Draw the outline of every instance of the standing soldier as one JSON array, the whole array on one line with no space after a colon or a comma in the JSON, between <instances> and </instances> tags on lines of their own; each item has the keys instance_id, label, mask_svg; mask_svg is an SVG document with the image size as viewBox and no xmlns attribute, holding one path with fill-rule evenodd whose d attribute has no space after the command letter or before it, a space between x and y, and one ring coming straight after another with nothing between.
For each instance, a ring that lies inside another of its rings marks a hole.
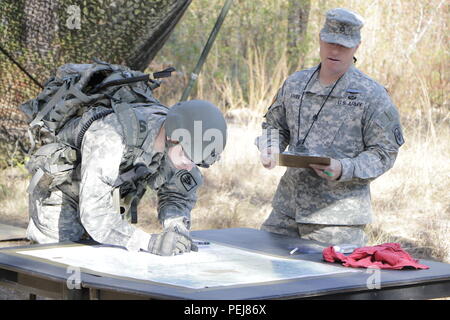
<instances>
[{"instance_id":1,"label":"standing soldier","mask_svg":"<svg viewBox=\"0 0 450 320\"><path fill-rule=\"evenodd\" d=\"M263 230L334 244L345 243L363 246L367 241L364 229L371 220L370 182L388 170L393 166L399 148L404 142L398 112L384 87L354 67L354 55L360 44L360 30L363 25L362 17L346 9L337 8L327 12L325 25L320 33L320 64L313 68L297 72L288 77L278 92L266 115L262 126L264 135L257 138L256 144L261 152L261 162L268 170L276 166L276 153L283 152L288 145L290 151L300 151L326 155L332 159L330 165L311 165L308 169L289 168L281 179L272 203L273 210L262 226Z\"/></svg>"}]
</instances>

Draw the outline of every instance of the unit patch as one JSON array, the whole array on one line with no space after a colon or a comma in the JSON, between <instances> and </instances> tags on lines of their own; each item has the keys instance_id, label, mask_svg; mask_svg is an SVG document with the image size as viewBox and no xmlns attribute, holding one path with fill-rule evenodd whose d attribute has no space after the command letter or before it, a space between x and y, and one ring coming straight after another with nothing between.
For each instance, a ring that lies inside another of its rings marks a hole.
<instances>
[{"instance_id":1,"label":"unit patch","mask_svg":"<svg viewBox=\"0 0 450 320\"><path fill-rule=\"evenodd\" d=\"M180 177L180 181L183 186L187 192L191 191L193 188L197 186L197 183L195 179L192 175L192 174L188 172L184 172Z\"/></svg>"}]
</instances>

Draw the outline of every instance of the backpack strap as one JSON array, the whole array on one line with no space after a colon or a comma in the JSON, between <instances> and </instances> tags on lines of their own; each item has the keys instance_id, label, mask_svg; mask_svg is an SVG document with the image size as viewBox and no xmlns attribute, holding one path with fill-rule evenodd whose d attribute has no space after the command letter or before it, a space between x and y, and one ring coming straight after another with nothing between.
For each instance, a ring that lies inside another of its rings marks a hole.
<instances>
[{"instance_id":1,"label":"backpack strap","mask_svg":"<svg viewBox=\"0 0 450 320\"><path fill-rule=\"evenodd\" d=\"M91 95L103 89L108 87L121 85L133 83L143 81L147 82L150 78L149 79L150 74L144 74L144 75L126 78L113 80L103 83L103 82L99 84L90 91Z\"/></svg>"},{"instance_id":2,"label":"backpack strap","mask_svg":"<svg viewBox=\"0 0 450 320\"><path fill-rule=\"evenodd\" d=\"M79 88L79 86L74 83L75 78L73 77L64 80L64 82L58 90L42 110L38 112L36 116L30 124L31 128L42 124L42 119L58 104L64 103L65 101L64 96L72 95L79 99L83 103L89 103L103 96L102 94L93 95L89 96L83 93ZM49 129L54 129L53 127Z\"/></svg>"}]
</instances>

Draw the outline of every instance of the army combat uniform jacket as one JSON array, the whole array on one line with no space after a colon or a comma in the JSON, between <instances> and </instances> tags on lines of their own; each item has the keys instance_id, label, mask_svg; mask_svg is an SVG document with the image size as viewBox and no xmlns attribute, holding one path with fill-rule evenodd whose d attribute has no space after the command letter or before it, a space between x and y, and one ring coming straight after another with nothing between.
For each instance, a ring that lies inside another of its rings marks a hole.
<instances>
[{"instance_id":1,"label":"army combat uniform jacket","mask_svg":"<svg viewBox=\"0 0 450 320\"><path fill-rule=\"evenodd\" d=\"M29 238L38 242L72 241L80 239L85 231L96 241L102 243L123 246L131 250L147 249L149 235L129 223L120 213L118 207L124 208L124 203L129 195L134 194L141 198L147 186L157 191L158 201L158 217L161 222L170 217L183 216L190 218L190 212L196 202L196 191L203 181L199 170L196 166L190 171L174 169L164 152L155 152L153 148L154 142L165 119L165 115L154 111L150 106L134 108L137 115L142 120L141 125L148 131L140 155L136 157L136 152L128 147L117 114L113 113L93 122L85 134L81 147L81 165L74 171L71 183L65 183L49 190L37 184L30 196L30 208L31 218L27 233ZM73 133L74 128L69 125L60 135L77 136ZM136 175L141 164L146 164L144 174ZM118 198L115 194L120 195L120 207Z\"/></svg>"},{"instance_id":2,"label":"army combat uniform jacket","mask_svg":"<svg viewBox=\"0 0 450 320\"><path fill-rule=\"evenodd\" d=\"M288 168L281 179L272 203L274 211L292 218L298 223L342 225L357 225L366 224L371 221L371 202L369 185L371 181L385 172L393 166L400 146L404 143L398 112L383 87L352 66L337 83L319 114L304 143L309 152L326 155L340 161L342 165L342 176L336 181L329 181L316 175L312 169ZM282 153L289 145L289 151L293 151L298 142L304 139L315 115L319 112L320 107L330 92L331 87L323 87L318 80L317 67L294 73L283 84L265 116L262 126L264 134L256 139L259 150L275 146ZM303 103L301 103L302 92L310 79L310 81L303 95ZM278 134L269 134L277 130Z\"/></svg>"}]
</instances>

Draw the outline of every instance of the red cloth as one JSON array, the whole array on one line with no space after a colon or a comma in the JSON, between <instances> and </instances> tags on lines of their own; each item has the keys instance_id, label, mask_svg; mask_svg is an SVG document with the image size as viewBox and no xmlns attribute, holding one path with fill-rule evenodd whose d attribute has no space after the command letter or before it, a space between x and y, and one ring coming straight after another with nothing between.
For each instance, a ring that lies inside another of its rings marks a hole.
<instances>
[{"instance_id":1,"label":"red cloth","mask_svg":"<svg viewBox=\"0 0 450 320\"><path fill-rule=\"evenodd\" d=\"M347 256L341 253L335 251L333 247L331 246L323 250L323 257L325 261L332 262L343 262L343 266L350 267L361 267L365 268L370 267L377 267L381 269L400 269L407 267L418 269L429 269L429 267L418 263L418 260L413 259L408 253L401 248L400 244L396 243L385 243L380 245L374 246L363 247L355 249L353 253Z\"/></svg>"}]
</instances>

